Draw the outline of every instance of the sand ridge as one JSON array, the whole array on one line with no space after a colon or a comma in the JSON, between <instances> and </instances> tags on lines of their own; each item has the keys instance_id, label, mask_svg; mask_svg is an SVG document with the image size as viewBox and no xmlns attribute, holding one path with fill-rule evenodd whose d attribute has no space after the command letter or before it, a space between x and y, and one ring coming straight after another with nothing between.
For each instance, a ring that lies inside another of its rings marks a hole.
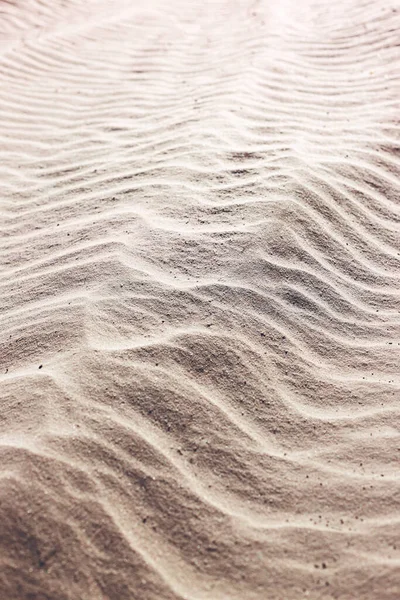
<instances>
[{"instance_id":1,"label":"sand ridge","mask_svg":"<svg viewBox=\"0 0 400 600\"><path fill-rule=\"evenodd\" d=\"M399 7L397 2L284 0L280 2L153 0L143 3L120 0L20 0L0 3L0 151L1 155L0 234L1 403L0 416L0 598L47 600L301 600L305 599L394 600L400 596L399 499L400 208L399 203Z\"/></svg>"}]
</instances>

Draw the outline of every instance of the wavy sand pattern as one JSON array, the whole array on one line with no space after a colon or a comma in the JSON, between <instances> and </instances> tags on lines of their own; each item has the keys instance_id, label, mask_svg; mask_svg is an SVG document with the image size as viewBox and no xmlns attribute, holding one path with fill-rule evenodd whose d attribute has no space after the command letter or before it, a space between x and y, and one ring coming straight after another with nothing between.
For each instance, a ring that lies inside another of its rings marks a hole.
<instances>
[{"instance_id":1,"label":"wavy sand pattern","mask_svg":"<svg viewBox=\"0 0 400 600\"><path fill-rule=\"evenodd\" d=\"M397 2L308 0L250 1L15 0L0 2L1 222L1 379L0 596L2 600L150 600L168 599L209 600L396 599L400 597L399 373L400 329L399 77L400 8Z\"/></svg>"}]
</instances>

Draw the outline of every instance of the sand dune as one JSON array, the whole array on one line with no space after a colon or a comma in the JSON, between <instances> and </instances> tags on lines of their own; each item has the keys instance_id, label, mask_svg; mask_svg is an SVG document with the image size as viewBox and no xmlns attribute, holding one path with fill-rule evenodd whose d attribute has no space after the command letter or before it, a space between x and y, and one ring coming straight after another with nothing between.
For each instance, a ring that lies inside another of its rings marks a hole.
<instances>
[{"instance_id":1,"label":"sand dune","mask_svg":"<svg viewBox=\"0 0 400 600\"><path fill-rule=\"evenodd\" d=\"M400 597L399 367L400 363L399 44L400 8L398 3L356 0L248 1L17 0L0 2L1 301L0 522L0 600L301 600L305 599L394 600Z\"/></svg>"}]
</instances>

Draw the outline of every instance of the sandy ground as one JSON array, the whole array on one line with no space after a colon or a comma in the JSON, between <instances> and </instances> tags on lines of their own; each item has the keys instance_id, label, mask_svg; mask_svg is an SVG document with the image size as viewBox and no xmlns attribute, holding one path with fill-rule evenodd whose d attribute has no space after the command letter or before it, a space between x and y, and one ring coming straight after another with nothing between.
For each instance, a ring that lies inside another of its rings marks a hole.
<instances>
[{"instance_id":1,"label":"sandy ground","mask_svg":"<svg viewBox=\"0 0 400 600\"><path fill-rule=\"evenodd\" d=\"M0 599L7 600L302 600L307 599L394 600L400 599L400 224L399 143L400 3L356 0L203 1L197 0L12 0L0 2L1 335L0 472Z\"/></svg>"}]
</instances>

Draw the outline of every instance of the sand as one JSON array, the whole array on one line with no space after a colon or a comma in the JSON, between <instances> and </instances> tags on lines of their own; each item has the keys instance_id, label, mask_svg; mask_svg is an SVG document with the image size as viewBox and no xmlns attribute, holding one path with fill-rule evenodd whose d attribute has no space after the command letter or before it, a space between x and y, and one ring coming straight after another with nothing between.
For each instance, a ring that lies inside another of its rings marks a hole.
<instances>
[{"instance_id":1,"label":"sand","mask_svg":"<svg viewBox=\"0 0 400 600\"><path fill-rule=\"evenodd\" d=\"M302 600L306 599L393 600L400 598L400 368L400 304L399 3L391 1L321 0L240 1L160 0L17 0L0 2L1 336L0 468L0 600Z\"/></svg>"}]
</instances>

